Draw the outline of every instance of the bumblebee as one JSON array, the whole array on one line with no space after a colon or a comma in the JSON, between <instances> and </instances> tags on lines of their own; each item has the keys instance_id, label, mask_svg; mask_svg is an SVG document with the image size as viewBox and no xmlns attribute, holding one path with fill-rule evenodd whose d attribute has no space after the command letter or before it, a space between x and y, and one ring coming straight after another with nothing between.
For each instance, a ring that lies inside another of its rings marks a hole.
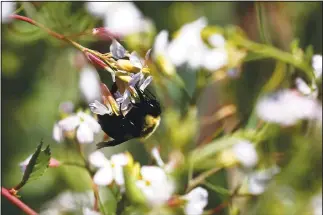
<instances>
[{"instance_id":1,"label":"bumblebee","mask_svg":"<svg viewBox=\"0 0 323 215\"><path fill-rule=\"evenodd\" d=\"M115 146L134 138L147 138L155 131L158 126L160 122L161 109L159 103L153 94L146 89L142 92L136 84L135 89L136 93L138 94L139 100L131 103L132 106L129 112L123 115L121 109L121 104L120 107L120 115L111 114L113 115L106 114L102 115L98 115L98 122L101 126L102 130L110 137L114 139L106 142L101 142L97 144L97 149L106 147ZM112 96L116 93L117 89L115 82L111 89Z\"/></svg>"}]
</instances>

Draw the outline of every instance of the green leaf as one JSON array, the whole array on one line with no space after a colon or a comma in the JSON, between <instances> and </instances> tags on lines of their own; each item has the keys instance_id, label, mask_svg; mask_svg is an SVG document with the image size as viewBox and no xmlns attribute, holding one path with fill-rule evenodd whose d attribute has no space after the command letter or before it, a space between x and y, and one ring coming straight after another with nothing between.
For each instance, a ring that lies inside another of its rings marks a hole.
<instances>
[{"instance_id":1,"label":"green leaf","mask_svg":"<svg viewBox=\"0 0 323 215\"><path fill-rule=\"evenodd\" d=\"M115 215L116 213L117 204L117 200L113 193L108 187L104 186L99 186L98 188L99 196L100 204L99 202L100 211L105 215Z\"/></svg>"},{"instance_id":2,"label":"green leaf","mask_svg":"<svg viewBox=\"0 0 323 215\"><path fill-rule=\"evenodd\" d=\"M37 146L36 150L32 156L27 166L22 179L20 183L13 189L18 190L21 188L26 184L31 181L37 179L43 175L47 169L49 165L51 155L51 151L49 145L43 150L41 150L43 144L42 140L41 143Z\"/></svg>"},{"instance_id":3,"label":"green leaf","mask_svg":"<svg viewBox=\"0 0 323 215\"><path fill-rule=\"evenodd\" d=\"M141 191L136 185L136 175L139 170L140 167L137 165L131 166L129 165L124 167L124 176L125 180L126 194L128 198L132 203L136 204L140 204L144 205L146 202L146 200Z\"/></svg>"}]
</instances>

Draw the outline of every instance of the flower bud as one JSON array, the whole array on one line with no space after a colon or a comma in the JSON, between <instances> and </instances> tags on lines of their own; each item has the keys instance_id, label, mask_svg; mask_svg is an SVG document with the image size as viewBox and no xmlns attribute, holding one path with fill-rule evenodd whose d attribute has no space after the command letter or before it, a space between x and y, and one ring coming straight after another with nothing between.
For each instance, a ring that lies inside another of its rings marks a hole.
<instances>
[{"instance_id":1,"label":"flower bud","mask_svg":"<svg viewBox=\"0 0 323 215\"><path fill-rule=\"evenodd\" d=\"M140 70L140 68L136 67L128 60L123 59L119 59L118 61L117 59L117 65L118 69L133 73L141 71Z\"/></svg>"},{"instance_id":2,"label":"flower bud","mask_svg":"<svg viewBox=\"0 0 323 215\"><path fill-rule=\"evenodd\" d=\"M88 52L85 52L86 57L88 58L91 63L95 66L98 66L104 69L106 69L107 66L105 62L103 62L100 58L93 54Z\"/></svg>"}]
</instances>

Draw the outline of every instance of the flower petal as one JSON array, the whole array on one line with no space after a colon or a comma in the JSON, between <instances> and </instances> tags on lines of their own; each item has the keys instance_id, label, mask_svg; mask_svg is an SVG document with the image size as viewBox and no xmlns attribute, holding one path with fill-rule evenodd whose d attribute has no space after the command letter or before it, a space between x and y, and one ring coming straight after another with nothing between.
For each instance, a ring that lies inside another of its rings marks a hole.
<instances>
[{"instance_id":1,"label":"flower petal","mask_svg":"<svg viewBox=\"0 0 323 215\"><path fill-rule=\"evenodd\" d=\"M154 166L142 166L141 170L141 174L144 180L148 181L152 183L161 181L165 181L167 180L167 176L165 172L162 168Z\"/></svg>"},{"instance_id":2,"label":"flower petal","mask_svg":"<svg viewBox=\"0 0 323 215\"><path fill-rule=\"evenodd\" d=\"M84 208L82 209L83 215L100 215L100 213L96 211L92 210L88 208Z\"/></svg>"},{"instance_id":3,"label":"flower petal","mask_svg":"<svg viewBox=\"0 0 323 215\"><path fill-rule=\"evenodd\" d=\"M311 92L311 88L306 84L304 80L300 78L296 78L295 83L297 88L301 93L305 95L309 95Z\"/></svg>"},{"instance_id":4,"label":"flower petal","mask_svg":"<svg viewBox=\"0 0 323 215\"><path fill-rule=\"evenodd\" d=\"M126 57L125 56L126 51L125 49L117 40L113 40L111 46L110 45L110 50L114 58L118 59Z\"/></svg>"},{"instance_id":5,"label":"flower petal","mask_svg":"<svg viewBox=\"0 0 323 215\"><path fill-rule=\"evenodd\" d=\"M100 86L100 79L95 68L93 66L87 65L85 66L84 66L80 72L79 86L82 94L86 101L87 102L89 103L94 101L100 99L101 95Z\"/></svg>"},{"instance_id":6,"label":"flower petal","mask_svg":"<svg viewBox=\"0 0 323 215\"><path fill-rule=\"evenodd\" d=\"M53 139L57 142L59 143L63 141L64 138L62 129L61 128L57 123L55 123L53 129Z\"/></svg>"},{"instance_id":7,"label":"flower petal","mask_svg":"<svg viewBox=\"0 0 323 215\"><path fill-rule=\"evenodd\" d=\"M128 158L124 153L120 153L118 154L112 155L110 161L111 159L111 161L114 165L123 166L127 164L128 162Z\"/></svg>"},{"instance_id":8,"label":"flower petal","mask_svg":"<svg viewBox=\"0 0 323 215\"><path fill-rule=\"evenodd\" d=\"M153 78L151 77L153 76L148 76L140 86L141 87L139 87L141 91L144 91L151 82Z\"/></svg>"},{"instance_id":9,"label":"flower petal","mask_svg":"<svg viewBox=\"0 0 323 215\"><path fill-rule=\"evenodd\" d=\"M208 38L208 42L214 47L219 48L223 48L225 46L226 42L225 38L220 34L213 34Z\"/></svg>"},{"instance_id":10,"label":"flower petal","mask_svg":"<svg viewBox=\"0 0 323 215\"><path fill-rule=\"evenodd\" d=\"M93 180L95 184L103 186L111 184L111 183L113 180L113 174L112 169L110 163L109 165L105 165L104 167L99 169L95 174L93 178Z\"/></svg>"},{"instance_id":11,"label":"flower petal","mask_svg":"<svg viewBox=\"0 0 323 215\"><path fill-rule=\"evenodd\" d=\"M153 48L153 53L155 58L159 55L165 55L168 44L168 31L164 30L162 30L155 38L155 40Z\"/></svg>"},{"instance_id":12,"label":"flower petal","mask_svg":"<svg viewBox=\"0 0 323 215\"><path fill-rule=\"evenodd\" d=\"M94 140L94 134L92 130L89 126L88 124L83 122L83 124L82 122L77 130L76 135L76 136L79 143L83 144L92 143Z\"/></svg>"},{"instance_id":13,"label":"flower petal","mask_svg":"<svg viewBox=\"0 0 323 215\"><path fill-rule=\"evenodd\" d=\"M153 157L157 163L159 165L157 166L163 167L165 165L160 155L159 151L157 147L155 147L151 150L153 151L151 152Z\"/></svg>"},{"instance_id":14,"label":"flower petal","mask_svg":"<svg viewBox=\"0 0 323 215\"><path fill-rule=\"evenodd\" d=\"M143 66L141 62L140 58L136 52L134 51L133 51L130 56L129 59L132 65L136 67L141 69Z\"/></svg>"},{"instance_id":15,"label":"flower petal","mask_svg":"<svg viewBox=\"0 0 323 215\"><path fill-rule=\"evenodd\" d=\"M258 156L256 151L254 145L247 141L241 141L233 146L233 152L234 152L236 157L243 166L247 168L251 168L255 166L257 164L258 160Z\"/></svg>"},{"instance_id":16,"label":"flower petal","mask_svg":"<svg viewBox=\"0 0 323 215\"><path fill-rule=\"evenodd\" d=\"M110 165L110 161L105 157L103 153L99 151L96 151L92 153L89 156L89 160L90 164L91 164L96 167L104 167L106 165Z\"/></svg>"},{"instance_id":17,"label":"flower petal","mask_svg":"<svg viewBox=\"0 0 323 215\"><path fill-rule=\"evenodd\" d=\"M100 125L99 124L96 120L95 118L94 118L90 115L83 112L78 112L77 114L89 127L93 132L98 133L101 129Z\"/></svg>"},{"instance_id":18,"label":"flower petal","mask_svg":"<svg viewBox=\"0 0 323 215\"><path fill-rule=\"evenodd\" d=\"M112 110L111 107L108 107L99 102L100 101L95 100L94 103L90 103L89 106L92 112L99 115L103 115L107 114L110 115L112 114Z\"/></svg>"},{"instance_id":19,"label":"flower petal","mask_svg":"<svg viewBox=\"0 0 323 215\"><path fill-rule=\"evenodd\" d=\"M314 70L315 76L315 78L319 78L322 74L322 55L314 55L312 58L312 66Z\"/></svg>"},{"instance_id":20,"label":"flower petal","mask_svg":"<svg viewBox=\"0 0 323 215\"><path fill-rule=\"evenodd\" d=\"M58 124L64 131L73 131L81 122L79 117L75 115L72 115L59 121Z\"/></svg>"},{"instance_id":21,"label":"flower petal","mask_svg":"<svg viewBox=\"0 0 323 215\"><path fill-rule=\"evenodd\" d=\"M114 179L117 184L121 186L124 185L124 178L123 171L123 167L119 165L117 165L113 167L114 175Z\"/></svg>"},{"instance_id":22,"label":"flower petal","mask_svg":"<svg viewBox=\"0 0 323 215\"><path fill-rule=\"evenodd\" d=\"M204 209L208 202L208 191L201 187L197 187L192 190L187 194L183 197L183 198L187 200L187 202L184 209L186 215L199 215L203 213L203 209Z\"/></svg>"}]
</instances>

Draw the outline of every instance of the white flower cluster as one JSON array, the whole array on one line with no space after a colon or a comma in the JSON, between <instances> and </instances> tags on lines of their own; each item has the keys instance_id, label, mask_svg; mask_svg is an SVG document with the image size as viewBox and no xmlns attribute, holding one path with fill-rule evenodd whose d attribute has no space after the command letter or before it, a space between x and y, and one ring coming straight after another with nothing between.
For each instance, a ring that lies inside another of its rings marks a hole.
<instances>
[{"instance_id":1,"label":"white flower cluster","mask_svg":"<svg viewBox=\"0 0 323 215\"><path fill-rule=\"evenodd\" d=\"M102 18L104 23L104 26L110 30L111 32L119 34L123 36L135 33L146 31L150 28L151 21L145 18L138 8L137 8L133 2L87 2L86 5L87 10L93 15Z\"/></svg>"},{"instance_id":2,"label":"white flower cluster","mask_svg":"<svg viewBox=\"0 0 323 215\"><path fill-rule=\"evenodd\" d=\"M152 81L152 76L145 77L142 70L144 69L144 64L136 52L132 52L129 57L129 61L132 66L138 68L139 72L135 74L129 72L130 79L128 83L130 90L126 89L122 94L119 90L113 94L119 108L120 106L124 116L133 107L132 104L134 101L133 97L133 92L136 92L135 87L136 85L143 92ZM89 104L91 111L96 114L103 115L107 114L111 115L113 113L111 105L108 103L103 104L97 100L93 101L95 102ZM122 45L115 40L114 39L110 47L110 50L114 58L119 59L125 57L126 51ZM126 71L119 70L120 72L127 73ZM115 81L114 73L112 79Z\"/></svg>"},{"instance_id":3,"label":"white flower cluster","mask_svg":"<svg viewBox=\"0 0 323 215\"><path fill-rule=\"evenodd\" d=\"M75 213L85 215L100 215L100 213L96 211L92 210L94 203L94 198L93 191L89 191L80 193L69 191L65 191L53 199L46 203L44 205L41 209L40 215L55 215L69 213Z\"/></svg>"},{"instance_id":4,"label":"white flower cluster","mask_svg":"<svg viewBox=\"0 0 323 215\"><path fill-rule=\"evenodd\" d=\"M153 49L155 58L162 56L171 62L176 66L180 66L186 64L195 69L202 67L209 70L214 71L220 69L228 64L228 55L227 51L225 47L226 41L222 35L218 34L214 34L209 37L208 41L213 48L209 48L202 39L201 34L202 29L207 26L207 19L203 17L193 22L186 24L180 29L177 36L170 42L168 42L168 32L165 30L161 31L156 37Z\"/></svg>"},{"instance_id":5,"label":"white flower cluster","mask_svg":"<svg viewBox=\"0 0 323 215\"><path fill-rule=\"evenodd\" d=\"M269 122L276 123L286 126L290 126L296 124L299 120L308 119L314 119L321 120L322 106L315 100L311 98L301 95L294 91L290 90L283 90L270 96L265 97L260 100L256 106L256 110L259 117L265 121Z\"/></svg>"},{"instance_id":6,"label":"white flower cluster","mask_svg":"<svg viewBox=\"0 0 323 215\"><path fill-rule=\"evenodd\" d=\"M318 94L318 89L316 85L316 80L321 78L322 72L322 55L314 55L312 58L312 65L314 76L312 80L310 85L309 85L301 78L296 78L295 83L297 90L302 93L302 94L310 97L311 98L317 98Z\"/></svg>"},{"instance_id":7,"label":"white flower cluster","mask_svg":"<svg viewBox=\"0 0 323 215\"><path fill-rule=\"evenodd\" d=\"M84 112L81 111L74 114L72 114L54 124L53 133L53 139L59 143L63 141L66 135L67 137L70 133L74 134L76 131L76 138L79 143L83 144L92 143L94 140L94 134L100 132L101 128L95 118L94 118L90 115Z\"/></svg>"},{"instance_id":8,"label":"white flower cluster","mask_svg":"<svg viewBox=\"0 0 323 215\"><path fill-rule=\"evenodd\" d=\"M162 166L142 166L140 170L140 176L135 182L137 186L147 200L147 204L153 207L166 204L171 198L175 190L175 186L174 182L165 169L166 166L160 157L159 151L155 147L153 150L153 157L158 160L157 163ZM98 168L98 169L94 176L94 181L97 185L104 186L109 185L114 182L119 186L121 191L125 190L123 170L123 167L129 163L129 156L123 153L114 155L109 159L105 158L104 154L98 151L91 153L89 157L90 164ZM208 200L208 192L203 188L199 187L194 189L186 195L180 197L180 199L184 200L184 210L186 215L198 215L202 214L204 208L207 204Z\"/></svg>"}]
</instances>

